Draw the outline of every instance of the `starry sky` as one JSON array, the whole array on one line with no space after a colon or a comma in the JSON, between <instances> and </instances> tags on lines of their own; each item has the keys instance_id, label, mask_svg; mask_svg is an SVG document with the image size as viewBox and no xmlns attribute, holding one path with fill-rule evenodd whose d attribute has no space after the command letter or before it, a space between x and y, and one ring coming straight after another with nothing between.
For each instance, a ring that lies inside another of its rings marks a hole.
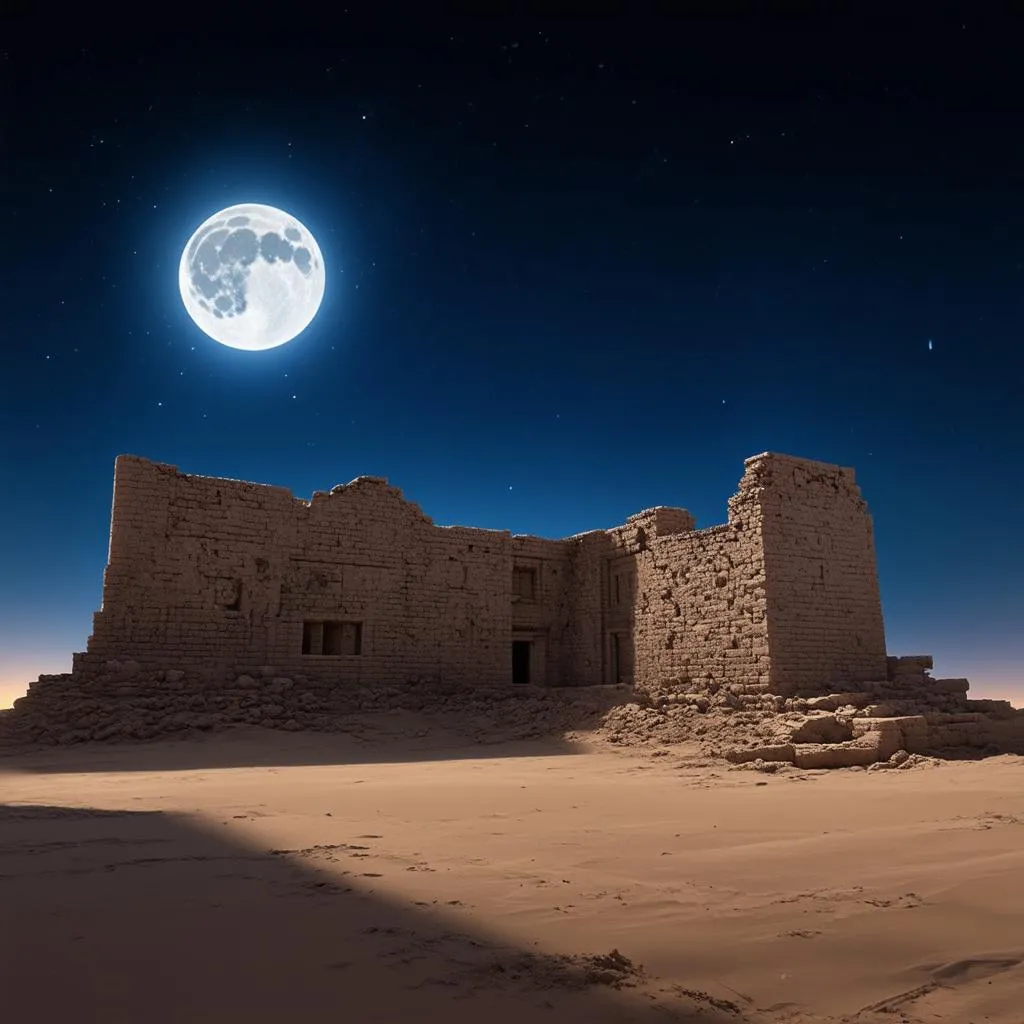
<instances>
[{"instance_id":1,"label":"starry sky","mask_svg":"<svg viewBox=\"0 0 1024 1024\"><path fill-rule=\"evenodd\" d=\"M1019 639L1024 618L1024 436L1018 402L1024 375L1024 138L1020 122L1024 77L1013 30L962 16L911 18L768 13L694 14L663 21L618 15L445 17L434 8L421 21L345 13L334 27L261 48L164 37L130 47L42 49L32 39L0 51L4 110L0 191L7 238L0 343L0 707L41 672L68 671L100 603L115 455L131 452L194 472L287 485L300 497L362 474L385 475L438 521L557 536L613 525L651 504L686 506L703 527L723 522L746 457L768 449L853 466L873 513L890 654L933 653L938 676L969 676L976 694L1024 699ZM177 266L185 241L212 212L237 202L268 202L292 213L315 233L327 266L326 300L311 328L283 348L249 353L217 345L192 324L178 295Z\"/></svg>"}]
</instances>

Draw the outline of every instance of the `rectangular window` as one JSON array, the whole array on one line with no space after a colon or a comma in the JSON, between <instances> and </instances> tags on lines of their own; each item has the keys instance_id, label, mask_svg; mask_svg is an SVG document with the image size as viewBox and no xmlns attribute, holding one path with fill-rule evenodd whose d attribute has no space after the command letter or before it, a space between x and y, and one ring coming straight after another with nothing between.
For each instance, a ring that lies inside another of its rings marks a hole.
<instances>
[{"instance_id":1,"label":"rectangular window","mask_svg":"<svg viewBox=\"0 0 1024 1024\"><path fill-rule=\"evenodd\" d=\"M536 596L536 581L537 573L535 568L513 567L513 596L522 600L533 601Z\"/></svg>"},{"instance_id":2,"label":"rectangular window","mask_svg":"<svg viewBox=\"0 0 1024 1024\"><path fill-rule=\"evenodd\" d=\"M345 621L306 621L303 625L302 655L339 656L354 656L362 654L362 623Z\"/></svg>"}]
</instances>

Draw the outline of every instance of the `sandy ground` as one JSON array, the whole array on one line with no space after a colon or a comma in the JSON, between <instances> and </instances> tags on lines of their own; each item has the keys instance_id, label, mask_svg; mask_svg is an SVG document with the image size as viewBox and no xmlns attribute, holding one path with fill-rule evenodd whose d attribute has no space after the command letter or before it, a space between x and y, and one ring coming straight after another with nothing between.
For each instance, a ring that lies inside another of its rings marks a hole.
<instances>
[{"instance_id":1,"label":"sandy ground","mask_svg":"<svg viewBox=\"0 0 1024 1024\"><path fill-rule=\"evenodd\" d=\"M11 1021L137 1022L432 1021L521 1024L524 1019L582 1022L714 1021L1024 1022L1024 758L1004 757L895 771L782 772L772 775L698 763L683 752L579 750L566 742L453 751L372 746L337 736L240 732L191 740L104 748L96 745L0 756L0 1016Z\"/></svg>"}]
</instances>

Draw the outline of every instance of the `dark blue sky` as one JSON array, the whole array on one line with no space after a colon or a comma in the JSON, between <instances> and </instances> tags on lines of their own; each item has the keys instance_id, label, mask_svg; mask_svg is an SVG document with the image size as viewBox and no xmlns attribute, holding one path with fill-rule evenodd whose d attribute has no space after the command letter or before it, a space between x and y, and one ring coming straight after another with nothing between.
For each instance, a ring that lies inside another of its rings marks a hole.
<instances>
[{"instance_id":1,"label":"dark blue sky","mask_svg":"<svg viewBox=\"0 0 1024 1024\"><path fill-rule=\"evenodd\" d=\"M29 43L0 52L6 102L0 183L7 241L0 332L0 688L9 696L40 671L64 671L84 644L101 594L114 456L125 451L178 465L185 471L287 485L300 497L363 473L385 475L436 520L557 536L614 524L650 504L684 505L706 526L721 522L747 456L770 449L854 466L874 516L890 652L936 654L938 674L970 676L979 691L1024 694L1018 649L1024 615L1024 431L1020 416L1024 266L1024 78L1013 26L959 16L918 22L818 15L694 16L644 22L608 16L449 18L435 11L420 24L347 15L333 28L261 50L167 39L142 48L41 50ZM191 324L177 292L177 260L190 233L214 211L241 201L282 206L315 232L328 266L327 299L310 329L285 347L255 354L220 347Z\"/></svg>"}]
</instances>

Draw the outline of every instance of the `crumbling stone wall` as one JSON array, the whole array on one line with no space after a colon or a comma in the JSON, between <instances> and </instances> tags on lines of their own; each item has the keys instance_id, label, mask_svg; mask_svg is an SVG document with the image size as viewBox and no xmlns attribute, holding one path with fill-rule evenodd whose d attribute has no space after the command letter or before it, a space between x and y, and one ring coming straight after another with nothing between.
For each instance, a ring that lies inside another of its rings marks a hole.
<instances>
[{"instance_id":1,"label":"crumbling stone wall","mask_svg":"<svg viewBox=\"0 0 1024 1024\"><path fill-rule=\"evenodd\" d=\"M747 534L731 525L650 540L647 549L638 556L639 581L635 640L637 655L637 684L646 690L661 687L670 679L679 689L697 691L726 687L735 692L752 693L769 688L770 664L766 631L763 562L756 534Z\"/></svg>"},{"instance_id":2,"label":"crumbling stone wall","mask_svg":"<svg viewBox=\"0 0 1024 1024\"><path fill-rule=\"evenodd\" d=\"M253 724L291 730L348 728L364 711L420 712L460 719L468 736L531 735L569 727L604 713L602 729L613 743L696 739L740 764L817 767L870 764L933 749L1024 750L1024 714L998 701L971 701L966 679L931 679L929 657L886 658L871 522L851 470L772 453L750 458L724 525L699 530L684 509L659 507L633 515L621 526L556 541L464 527L439 527L382 478L363 477L303 502L283 488L181 474L176 468L129 456L117 459L108 567L87 653L75 654L70 675L40 677L10 712L0 712L0 741L71 742ZM552 691L540 687L600 684L624 684L600 690Z\"/></svg>"},{"instance_id":3,"label":"crumbling stone wall","mask_svg":"<svg viewBox=\"0 0 1024 1024\"><path fill-rule=\"evenodd\" d=\"M508 681L513 545L510 533L457 527L439 528L384 480L364 477L303 502L282 488L181 474L174 468L123 455L116 464L109 563L105 574L103 609L96 614L88 651L91 660L129 659L145 667L226 667L254 661L353 684L384 684L422 677L483 684ZM334 622L358 627L358 652L303 656L304 623Z\"/></svg>"},{"instance_id":4,"label":"crumbling stone wall","mask_svg":"<svg viewBox=\"0 0 1024 1024\"><path fill-rule=\"evenodd\" d=\"M246 661L347 685L391 685L422 678L469 685L624 683L648 692L670 686L689 691L815 692L836 682L885 677L885 654L870 521L850 470L767 453L750 460L724 525L699 530L684 509L658 507L631 516L623 526L558 541L463 527L439 527L382 478L363 477L303 502L284 488L182 474L175 468L124 455L116 462L109 562L104 579L104 600L79 669L120 658L154 670L170 665L226 671Z\"/></svg>"},{"instance_id":5,"label":"crumbling stone wall","mask_svg":"<svg viewBox=\"0 0 1024 1024\"><path fill-rule=\"evenodd\" d=\"M689 692L716 691L722 687L749 694L767 690L771 678L765 619L764 572L759 525L759 506L748 500L730 508L730 521L724 525L696 531L693 517L684 509L658 507L631 516L623 526L584 538L592 554L586 588L591 597L589 618L603 622L605 681L630 683L648 694L670 687Z\"/></svg>"}]
</instances>

